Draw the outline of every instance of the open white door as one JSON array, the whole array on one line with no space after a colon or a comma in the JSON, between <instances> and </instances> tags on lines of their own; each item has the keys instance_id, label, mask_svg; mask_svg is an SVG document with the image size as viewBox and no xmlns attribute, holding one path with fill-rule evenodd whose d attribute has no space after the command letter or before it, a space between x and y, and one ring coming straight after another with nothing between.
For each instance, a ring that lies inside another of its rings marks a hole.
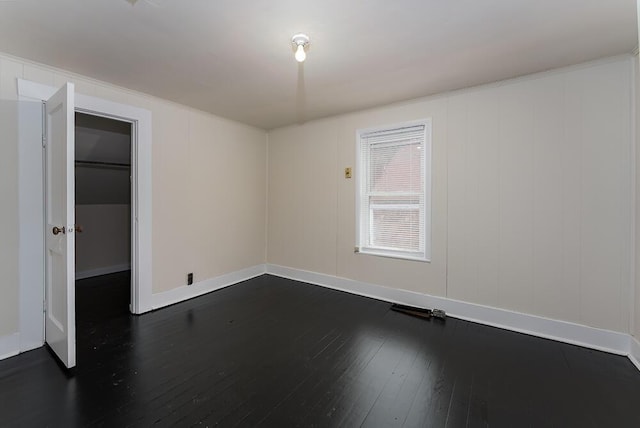
<instances>
[{"instance_id":1,"label":"open white door","mask_svg":"<svg viewBox=\"0 0 640 428\"><path fill-rule=\"evenodd\" d=\"M75 241L74 237L75 205L74 162L75 157L74 140L74 121L75 117L74 96L74 85L68 82L46 102L46 132L47 138L45 154L46 170L45 192L46 222L46 285L45 289L46 307L45 341L68 369L76 365L75 293Z\"/></svg>"}]
</instances>

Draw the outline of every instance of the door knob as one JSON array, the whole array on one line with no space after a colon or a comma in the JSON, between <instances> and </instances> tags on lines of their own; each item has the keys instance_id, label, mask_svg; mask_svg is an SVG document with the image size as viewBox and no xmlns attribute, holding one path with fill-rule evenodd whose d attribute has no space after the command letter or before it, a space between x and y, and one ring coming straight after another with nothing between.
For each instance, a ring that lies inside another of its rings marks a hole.
<instances>
[{"instance_id":1,"label":"door knob","mask_svg":"<svg viewBox=\"0 0 640 428\"><path fill-rule=\"evenodd\" d=\"M64 234L66 233L66 229L64 226L60 228L56 226L54 226L52 230L52 231L54 235L58 235L60 233Z\"/></svg>"},{"instance_id":2,"label":"door knob","mask_svg":"<svg viewBox=\"0 0 640 428\"><path fill-rule=\"evenodd\" d=\"M75 232L78 233L82 233L83 231L83 226L81 225L75 225Z\"/></svg>"}]
</instances>

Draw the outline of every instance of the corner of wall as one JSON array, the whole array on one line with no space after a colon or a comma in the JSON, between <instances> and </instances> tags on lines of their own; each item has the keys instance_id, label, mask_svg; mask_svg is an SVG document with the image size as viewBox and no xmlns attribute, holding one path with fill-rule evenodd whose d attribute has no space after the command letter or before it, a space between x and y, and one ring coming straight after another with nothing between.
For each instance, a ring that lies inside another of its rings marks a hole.
<instances>
[{"instance_id":1,"label":"corner of wall","mask_svg":"<svg viewBox=\"0 0 640 428\"><path fill-rule=\"evenodd\" d=\"M640 243L640 196L638 192L640 191L640 171L638 167L640 164L640 64L638 54L638 46L640 46L640 0L637 1L638 33L638 44L634 52L635 54L633 83L634 93L633 99L634 143L635 156L632 157L635 176L635 186L633 194L634 201L633 208L635 209L634 234L634 241L632 246L633 262L632 266L633 274L633 286L631 289L631 311L630 316L631 332L635 339L632 338L631 348L634 349L634 341L636 346L636 363L640 358L640 253L639 249Z\"/></svg>"},{"instance_id":2,"label":"corner of wall","mask_svg":"<svg viewBox=\"0 0 640 428\"><path fill-rule=\"evenodd\" d=\"M265 193L264 206L265 210L264 223L264 248L263 261L265 264L268 263L268 253L269 231L269 131L265 131Z\"/></svg>"},{"instance_id":3,"label":"corner of wall","mask_svg":"<svg viewBox=\"0 0 640 428\"><path fill-rule=\"evenodd\" d=\"M203 295L263 275L266 271L266 265L262 264L243 269L200 281L188 286L182 286L158 293L152 295L152 302L150 310L155 310Z\"/></svg>"},{"instance_id":4,"label":"corner of wall","mask_svg":"<svg viewBox=\"0 0 640 428\"><path fill-rule=\"evenodd\" d=\"M630 336L629 353L628 357L633 364L640 370L640 341L636 338Z\"/></svg>"},{"instance_id":5,"label":"corner of wall","mask_svg":"<svg viewBox=\"0 0 640 428\"><path fill-rule=\"evenodd\" d=\"M0 360L14 356L19 354L20 350L20 333L14 333L0 337Z\"/></svg>"}]
</instances>

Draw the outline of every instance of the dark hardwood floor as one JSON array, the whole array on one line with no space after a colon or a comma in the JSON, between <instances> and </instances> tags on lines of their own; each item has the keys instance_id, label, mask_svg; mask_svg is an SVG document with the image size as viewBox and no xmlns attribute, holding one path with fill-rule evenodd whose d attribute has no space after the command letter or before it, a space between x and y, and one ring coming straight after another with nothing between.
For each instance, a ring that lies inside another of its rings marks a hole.
<instances>
[{"instance_id":1,"label":"dark hardwood floor","mask_svg":"<svg viewBox=\"0 0 640 428\"><path fill-rule=\"evenodd\" d=\"M626 358L453 319L427 321L391 311L387 303L267 275L139 317L128 315L128 274L116 274L77 283L78 365L73 375L66 375L44 347L0 362L0 426L70 427L77 426L243 426L446 427L479 426L640 427L640 373Z\"/></svg>"}]
</instances>

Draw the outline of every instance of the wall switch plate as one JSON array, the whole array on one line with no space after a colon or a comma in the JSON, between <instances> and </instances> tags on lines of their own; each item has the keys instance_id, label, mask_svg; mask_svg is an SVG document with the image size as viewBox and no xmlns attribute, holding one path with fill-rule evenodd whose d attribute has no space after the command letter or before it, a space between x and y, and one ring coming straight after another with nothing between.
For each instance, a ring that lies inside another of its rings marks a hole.
<instances>
[{"instance_id":1,"label":"wall switch plate","mask_svg":"<svg viewBox=\"0 0 640 428\"><path fill-rule=\"evenodd\" d=\"M193 283L193 273L188 273L187 276L187 285L192 285Z\"/></svg>"},{"instance_id":2,"label":"wall switch plate","mask_svg":"<svg viewBox=\"0 0 640 428\"><path fill-rule=\"evenodd\" d=\"M352 168L350 167L346 167L345 170L345 178L347 178L347 179L352 177Z\"/></svg>"}]
</instances>

